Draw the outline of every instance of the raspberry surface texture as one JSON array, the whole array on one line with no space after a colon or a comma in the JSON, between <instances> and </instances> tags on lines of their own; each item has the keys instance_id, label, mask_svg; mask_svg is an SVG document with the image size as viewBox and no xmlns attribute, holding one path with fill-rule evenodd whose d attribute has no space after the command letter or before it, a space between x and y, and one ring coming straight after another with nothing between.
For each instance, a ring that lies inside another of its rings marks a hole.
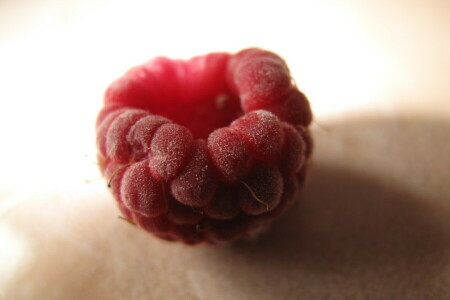
<instances>
[{"instance_id":1,"label":"raspberry surface texture","mask_svg":"<svg viewBox=\"0 0 450 300\"><path fill-rule=\"evenodd\" d=\"M304 94L294 84L285 61L275 53L256 48L250 48L234 54L216 53L195 57L187 61L158 57L131 69L109 86L104 97L104 105L97 118L96 127L99 165L123 217L131 223L165 240L183 242L187 244L209 243L214 244L226 242L242 237L252 237L262 232L294 202L294 198L304 182L308 160L312 151L312 141L308 128L312 120L310 105Z\"/></svg>"}]
</instances>

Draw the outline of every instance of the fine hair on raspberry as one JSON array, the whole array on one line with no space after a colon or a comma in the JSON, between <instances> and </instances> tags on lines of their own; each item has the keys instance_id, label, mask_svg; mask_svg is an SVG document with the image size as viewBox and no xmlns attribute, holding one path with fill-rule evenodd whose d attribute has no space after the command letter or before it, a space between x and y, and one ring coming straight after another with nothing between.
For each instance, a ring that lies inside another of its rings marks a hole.
<instances>
[{"instance_id":1,"label":"fine hair on raspberry","mask_svg":"<svg viewBox=\"0 0 450 300\"><path fill-rule=\"evenodd\" d=\"M234 54L216 52L186 60L158 57L132 68L110 85L105 92L103 106L98 115L96 125L98 159L101 171L124 219L159 238L170 241L180 241L190 245L202 243L217 244L241 238L257 236L269 227L271 223L290 207L303 184L312 147L312 140L308 128L312 120L310 105L305 95L296 86L285 61L275 53L257 48L249 48Z\"/></svg>"}]
</instances>

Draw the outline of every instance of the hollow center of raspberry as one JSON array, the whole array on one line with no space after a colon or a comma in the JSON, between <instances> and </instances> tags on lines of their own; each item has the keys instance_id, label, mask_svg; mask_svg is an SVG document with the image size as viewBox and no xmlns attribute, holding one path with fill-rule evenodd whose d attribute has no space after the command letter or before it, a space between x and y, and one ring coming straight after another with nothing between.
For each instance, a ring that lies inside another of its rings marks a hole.
<instances>
[{"instance_id":1,"label":"hollow center of raspberry","mask_svg":"<svg viewBox=\"0 0 450 300\"><path fill-rule=\"evenodd\" d=\"M239 99L227 93L222 92L206 98L188 102L182 101L174 101L169 105L162 105L152 111L154 113L170 119L175 123L185 126L190 130L195 138L207 138L210 133L216 129L222 127L227 126L234 120L243 114L240 106Z\"/></svg>"},{"instance_id":2,"label":"hollow center of raspberry","mask_svg":"<svg viewBox=\"0 0 450 300\"><path fill-rule=\"evenodd\" d=\"M229 54L217 53L202 57L197 57L188 61L172 60L164 58L158 58L146 64L132 69L123 77L111 85L105 96L105 104L117 104L137 108L145 109L154 114L168 118L173 122L187 127L191 131L195 138L206 138L215 129L227 126L234 120L243 114L238 97L235 92L231 92L226 79L226 71Z\"/></svg>"},{"instance_id":3,"label":"hollow center of raspberry","mask_svg":"<svg viewBox=\"0 0 450 300\"><path fill-rule=\"evenodd\" d=\"M209 99L200 100L199 102L188 105L181 105L174 106L174 109L166 114L163 113L166 117L171 118L175 122L185 126L190 129L195 138L207 138L210 133L216 129L229 125L234 120L241 116L243 113L240 107L239 99L223 92Z\"/></svg>"}]
</instances>

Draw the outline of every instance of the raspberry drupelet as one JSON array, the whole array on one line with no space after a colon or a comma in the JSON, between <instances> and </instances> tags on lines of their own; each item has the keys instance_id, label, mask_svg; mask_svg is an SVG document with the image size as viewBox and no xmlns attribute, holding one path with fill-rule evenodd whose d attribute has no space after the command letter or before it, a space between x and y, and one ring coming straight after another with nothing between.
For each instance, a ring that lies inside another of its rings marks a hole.
<instances>
[{"instance_id":1,"label":"raspberry drupelet","mask_svg":"<svg viewBox=\"0 0 450 300\"><path fill-rule=\"evenodd\" d=\"M181 241L187 244L227 242L242 237L254 236L261 232L290 205L303 183L312 147L312 140L308 130L312 117L308 100L295 86L286 63L275 53L251 47L233 55L226 53L213 53L183 61L159 57L133 68L111 84L105 93L103 109L99 112L96 125L98 156L101 171L125 219L160 238L171 241Z\"/></svg>"}]
</instances>

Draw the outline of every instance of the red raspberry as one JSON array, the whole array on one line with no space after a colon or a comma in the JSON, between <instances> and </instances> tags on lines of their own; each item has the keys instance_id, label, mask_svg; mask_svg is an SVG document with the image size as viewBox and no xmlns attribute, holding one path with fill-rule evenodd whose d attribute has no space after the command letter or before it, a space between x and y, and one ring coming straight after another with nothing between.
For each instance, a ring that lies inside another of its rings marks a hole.
<instances>
[{"instance_id":1,"label":"red raspberry","mask_svg":"<svg viewBox=\"0 0 450 300\"><path fill-rule=\"evenodd\" d=\"M308 128L312 118L308 100L292 83L288 67L277 54L252 47L233 55L225 53L214 53L184 61L159 57L133 68L110 85L105 94L104 107L99 113L96 125L100 167L125 219L163 239L194 244L202 242L217 243L260 233L289 206L305 178L307 158L311 155L312 143Z\"/></svg>"}]
</instances>

